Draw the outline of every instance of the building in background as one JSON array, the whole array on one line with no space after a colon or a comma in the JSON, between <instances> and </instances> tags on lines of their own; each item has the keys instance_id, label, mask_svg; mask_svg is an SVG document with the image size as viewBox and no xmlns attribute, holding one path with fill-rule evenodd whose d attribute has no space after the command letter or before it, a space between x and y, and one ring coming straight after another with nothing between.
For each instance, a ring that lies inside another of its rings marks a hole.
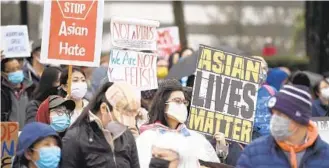
<instances>
[{"instance_id":1,"label":"building in background","mask_svg":"<svg viewBox=\"0 0 329 168\"><path fill-rule=\"evenodd\" d=\"M300 1L286 2L281 1L277 2L266 1L260 2L243 1L241 2L228 1L222 2L213 1L209 2L189 1L183 3L185 25L188 45L197 50L199 43L216 47L218 46L227 45L241 49L253 55L261 55L264 45L266 37L271 37L277 50L277 55L286 56L292 55L305 56L305 39L303 35L298 41L298 45L294 47L295 22L296 16L304 11L304 2ZM110 41L110 19L113 15L159 20L161 22L160 27L174 26L175 20L171 1L164 1L158 2L154 1L140 2L133 1L131 2L123 2L105 1L104 16L103 39L102 50L106 52L110 50L111 46ZM31 40L36 39L41 37L42 25L42 12L43 10L42 1L32 0L28 2L28 23ZM1 25L20 24L20 11L18 1L9 1L1 1Z\"/></svg>"}]
</instances>

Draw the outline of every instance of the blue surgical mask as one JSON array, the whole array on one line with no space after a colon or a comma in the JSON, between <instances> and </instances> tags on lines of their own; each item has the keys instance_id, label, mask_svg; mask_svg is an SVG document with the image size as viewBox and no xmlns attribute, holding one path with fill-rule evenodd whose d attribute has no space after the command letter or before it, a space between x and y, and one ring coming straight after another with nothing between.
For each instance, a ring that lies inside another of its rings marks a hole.
<instances>
[{"instance_id":1,"label":"blue surgical mask","mask_svg":"<svg viewBox=\"0 0 329 168\"><path fill-rule=\"evenodd\" d=\"M64 114L60 116L53 116L52 115L51 120L52 118L50 126L57 132L62 132L64 131L69 127L70 123L70 119L68 115Z\"/></svg>"},{"instance_id":2,"label":"blue surgical mask","mask_svg":"<svg viewBox=\"0 0 329 168\"><path fill-rule=\"evenodd\" d=\"M13 84L18 84L22 82L23 82L24 78L24 75L22 70L19 70L19 71L8 73L8 78L9 82L11 82Z\"/></svg>"},{"instance_id":3,"label":"blue surgical mask","mask_svg":"<svg viewBox=\"0 0 329 168\"><path fill-rule=\"evenodd\" d=\"M35 163L38 168L56 168L58 167L61 156L61 151L59 147L57 146L53 146L51 147L43 147L37 150L35 150L39 152L39 161L38 159Z\"/></svg>"}]
</instances>

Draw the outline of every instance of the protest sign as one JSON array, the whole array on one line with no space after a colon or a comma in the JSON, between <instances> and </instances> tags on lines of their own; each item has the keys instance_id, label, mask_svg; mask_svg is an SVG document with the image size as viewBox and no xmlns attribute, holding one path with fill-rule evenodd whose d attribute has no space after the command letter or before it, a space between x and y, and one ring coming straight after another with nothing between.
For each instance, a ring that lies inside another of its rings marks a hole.
<instances>
[{"instance_id":1,"label":"protest sign","mask_svg":"<svg viewBox=\"0 0 329 168\"><path fill-rule=\"evenodd\" d=\"M0 123L1 127L1 168L11 168L12 162L12 157L15 156L16 151L18 134L19 128L19 124L16 122L2 122Z\"/></svg>"},{"instance_id":2,"label":"protest sign","mask_svg":"<svg viewBox=\"0 0 329 168\"><path fill-rule=\"evenodd\" d=\"M329 144L329 117L313 117L312 120L313 121L316 123L318 130L318 132L322 140L323 140Z\"/></svg>"},{"instance_id":3,"label":"protest sign","mask_svg":"<svg viewBox=\"0 0 329 168\"><path fill-rule=\"evenodd\" d=\"M156 66L157 56L153 53L148 53L138 52L126 50L111 50L110 55L108 74L109 81L113 82L124 81L142 90L147 90L156 89L158 85L157 81Z\"/></svg>"},{"instance_id":4,"label":"protest sign","mask_svg":"<svg viewBox=\"0 0 329 168\"><path fill-rule=\"evenodd\" d=\"M257 93L259 82L259 76L261 63L255 59L244 57L216 49L201 45L200 47L192 99L191 104L191 113L187 123L189 128L212 136L217 131L224 133L227 139L241 143L247 144L251 141L255 110L256 109Z\"/></svg>"},{"instance_id":5,"label":"protest sign","mask_svg":"<svg viewBox=\"0 0 329 168\"><path fill-rule=\"evenodd\" d=\"M5 57L5 58L20 57L28 57L30 56L31 48L29 41L27 25L11 25L9 26L1 26L1 45L2 43L1 49L5 51L3 53Z\"/></svg>"},{"instance_id":6,"label":"protest sign","mask_svg":"<svg viewBox=\"0 0 329 168\"><path fill-rule=\"evenodd\" d=\"M55 1L45 1L44 4L43 29L42 39L41 62L46 63L60 64L82 66L99 66L100 61L103 23L103 15L104 1L100 0L80 1L65 1L57 0Z\"/></svg>"},{"instance_id":7,"label":"protest sign","mask_svg":"<svg viewBox=\"0 0 329 168\"><path fill-rule=\"evenodd\" d=\"M134 50L156 50L156 43L157 33L156 29L161 24L157 21L140 19L129 18L117 17L112 17L111 20L111 39L113 46L121 48L128 48Z\"/></svg>"},{"instance_id":8,"label":"protest sign","mask_svg":"<svg viewBox=\"0 0 329 168\"><path fill-rule=\"evenodd\" d=\"M159 57L163 58L167 60L168 60L170 55L176 51L180 50L181 45L180 47L179 31L177 26L173 26L175 27L171 27L161 28L157 30L158 35L157 42L157 49Z\"/></svg>"}]
</instances>

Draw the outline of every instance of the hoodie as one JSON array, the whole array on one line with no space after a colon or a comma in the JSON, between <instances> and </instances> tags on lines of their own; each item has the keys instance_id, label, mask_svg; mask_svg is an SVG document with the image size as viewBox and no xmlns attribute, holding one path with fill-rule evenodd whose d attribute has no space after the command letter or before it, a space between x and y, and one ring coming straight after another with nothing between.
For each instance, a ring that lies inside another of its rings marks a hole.
<instances>
[{"instance_id":1,"label":"hoodie","mask_svg":"<svg viewBox=\"0 0 329 168\"><path fill-rule=\"evenodd\" d=\"M283 84L284 80L285 80L289 77L288 74L279 68L273 68L268 71L267 79L266 80L266 84L267 84L273 87L274 87L278 92Z\"/></svg>"}]
</instances>

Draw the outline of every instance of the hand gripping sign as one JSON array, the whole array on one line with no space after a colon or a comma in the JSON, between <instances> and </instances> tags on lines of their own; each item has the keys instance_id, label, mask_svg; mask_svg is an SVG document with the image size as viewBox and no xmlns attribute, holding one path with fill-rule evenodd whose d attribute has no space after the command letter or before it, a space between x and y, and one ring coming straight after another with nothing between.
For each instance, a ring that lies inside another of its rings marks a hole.
<instances>
[{"instance_id":1,"label":"hand gripping sign","mask_svg":"<svg viewBox=\"0 0 329 168\"><path fill-rule=\"evenodd\" d=\"M101 45L104 1L100 0L78 1L65 1L58 0L54 1L44 1L44 7L43 26L44 28L42 38L41 63L51 63L82 66L99 66L101 51Z\"/></svg>"}]
</instances>

